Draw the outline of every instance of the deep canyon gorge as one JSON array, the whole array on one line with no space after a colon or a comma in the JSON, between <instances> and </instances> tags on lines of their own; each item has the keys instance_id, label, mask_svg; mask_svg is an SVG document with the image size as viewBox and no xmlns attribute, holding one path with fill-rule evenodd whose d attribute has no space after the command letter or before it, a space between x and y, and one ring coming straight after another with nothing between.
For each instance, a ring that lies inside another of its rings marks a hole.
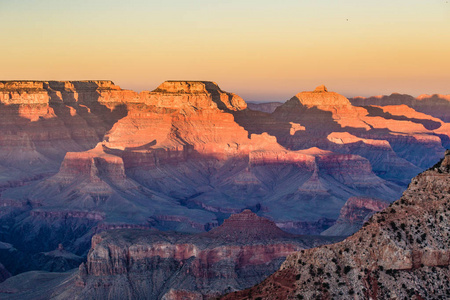
<instances>
[{"instance_id":1,"label":"deep canyon gorge","mask_svg":"<svg viewBox=\"0 0 450 300\"><path fill-rule=\"evenodd\" d=\"M0 297L19 299L33 295L38 299L54 298L67 299L76 294L81 299L133 298L154 299L201 299L249 288L276 273L252 289L226 296L234 300L250 296L278 299L299 297L330 299L341 294L386 298L394 286L398 297L427 298L430 294L446 296L446 287L427 287L423 278L448 278L448 246L442 235L448 240L448 155L437 165L450 146L450 97L446 95L423 95L416 98L406 95L347 98L320 85L314 91L300 92L284 103L248 104L238 95L221 90L216 83L208 81L166 81L151 91L136 92L122 89L111 81L0 81L0 283ZM17 289L19 282L34 282L41 277L40 291L34 291L34 284ZM400 252L403 261L391 261L380 255L397 257ZM337 265L345 275L338 280ZM417 288L408 284L413 280L420 283Z\"/></svg>"}]
</instances>

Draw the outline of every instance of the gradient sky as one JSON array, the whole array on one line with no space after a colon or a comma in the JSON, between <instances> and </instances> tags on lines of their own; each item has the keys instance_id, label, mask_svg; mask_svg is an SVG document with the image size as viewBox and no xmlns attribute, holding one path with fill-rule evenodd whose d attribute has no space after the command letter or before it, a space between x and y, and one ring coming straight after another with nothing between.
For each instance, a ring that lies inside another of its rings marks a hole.
<instances>
[{"instance_id":1,"label":"gradient sky","mask_svg":"<svg viewBox=\"0 0 450 300\"><path fill-rule=\"evenodd\" d=\"M110 79L122 87L138 91L151 90L167 79L213 80L224 90L236 93L248 101L263 100L285 101L298 92L311 89L320 84L325 84L329 89L348 96L362 95L366 96L396 92L418 95L422 93L450 93L450 0L368 1L355 0L277 1L260 0L256 1L168 0L163 1L133 0L127 1L119 0L0 0L0 79L72 80L81 79Z\"/></svg>"}]
</instances>

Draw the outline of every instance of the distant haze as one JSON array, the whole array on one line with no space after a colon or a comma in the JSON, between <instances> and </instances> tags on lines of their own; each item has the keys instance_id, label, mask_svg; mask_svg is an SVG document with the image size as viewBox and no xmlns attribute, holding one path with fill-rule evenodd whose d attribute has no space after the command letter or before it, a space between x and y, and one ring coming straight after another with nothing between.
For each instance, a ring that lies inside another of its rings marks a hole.
<instances>
[{"instance_id":1,"label":"distant haze","mask_svg":"<svg viewBox=\"0 0 450 300\"><path fill-rule=\"evenodd\" d=\"M179 0L158 1L78 0L68 1L48 0L0 1L0 33L2 45L0 49L0 80L17 79L30 79L43 80L110 79L122 87L137 90L152 90L166 79L213 80L223 89L238 94L248 101L285 101L300 91L313 90L316 85L325 84L329 89L349 97L359 95L365 96L397 92L418 95L424 93L450 94L450 4L446 1L427 0L335 1L330 0L312 1L287 0L283 1L211 1L201 0L185 1Z\"/></svg>"}]
</instances>

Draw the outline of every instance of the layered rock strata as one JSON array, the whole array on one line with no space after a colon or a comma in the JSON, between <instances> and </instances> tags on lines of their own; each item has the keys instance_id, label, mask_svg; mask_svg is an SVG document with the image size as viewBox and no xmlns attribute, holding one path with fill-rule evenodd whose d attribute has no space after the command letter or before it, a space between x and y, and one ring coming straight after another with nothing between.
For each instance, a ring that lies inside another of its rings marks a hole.
<instances>
[{"instance_id":1,"label":"layered rock strata","mask_svg":"<svg viewBox=\"0 0 450 300\"><path fill-rule=\"evenodd\" d=\"M335 236L349 236L358 231L362 226L373 214L382 210L389 206L389 202L380 199L360 197L350 197L341 209L339 217L335 224L321 233L322 235Z\"/></svg>"},{"instance_id":2,"label":"layered rock strata","mask_svg":"<svg viewBox=\"0 0 450 300\"><path fill-rule=\"evenodd\" d=\"M450 131L449 124L405 107L355 107L344 97L321 86L314 91L300 93L270 114L247 109L246 104L239 96L223 91L212 81L167 81L154 90L138 93L121 89L108 80L75 82L1 82L0 122L5 130L0 134L0 196L2 230L0 240L10 243L19 250L32 249L39 252L50 252L61 242L67 250L79 256L86 255L92 235L102 230L113 228L154 228L187 232L204 232L216 227L229 215L248 208L272 220L293 234L318 234L334 224L345 201L351 197L377 197L390 202L399 197L410 179L444 152L443 144Z\"/></svg>"},{"instance_id":3,"label":"layered rock strata","mask_svg":"<svg viewBox=\"0 0 450 300\"><path fill-rule=\"evenodd\" d=\"M227 218L222 225L206 233L190 235L146 230L113 230L95 235L92 240L92 246L86 262L80 266L77 276L71 279L69 274L65 275L67 279L65 285L49 288L46 293L57 299L177 299L202 299L251 286L263 279L278 268L286 256L295 251L329 242L334 240L317 237L295 236L281 230L270 220L260 217L248 210ZM36 285L36 292L42 291L43 285ZM22 296L21 292L17 291L12 296ZM10 287L11 283L7 282L2 287ZM0 296L2 290L0 284Z\"/></svg>"},{"instance_id":4,"label":"layered rock strata","mask_svg":"<svg viewBox=\"0 0 450 300\"><path fill-rule=\"evenodd\" d=\"M415 98L416 97L404 94L394 93L390 95L384 95L369 97L356 97L348 99L355 105L360 106L378 105L376 106L397 105L406 105L416 110L440 119L445 122L450 122L450 116L449 112L450 106L450 95L435 94L431 95L427 94L423 94Z\"/></svg>"},{"instance_id":5,"label":"layered rock strata","mask_svg":"<svg viewBox=\"0 0 450 300\"><path fill-rule=\"evenodd\" d=\"M375 299L405 298L410 299L446 299L450 293L449 277L450 247L448 240L450 233L449 221L450 195L448 188L450 181L450 151L447 151L445 158L433 167L414 178L402 197L380 213L373 215L360 231L340 243L301 251L289 256L278 271L258 285L245 291L228 295L222 299L246 299L250 297L266 299L338 299L342 298Z\"/></svg>"}]
</instances>

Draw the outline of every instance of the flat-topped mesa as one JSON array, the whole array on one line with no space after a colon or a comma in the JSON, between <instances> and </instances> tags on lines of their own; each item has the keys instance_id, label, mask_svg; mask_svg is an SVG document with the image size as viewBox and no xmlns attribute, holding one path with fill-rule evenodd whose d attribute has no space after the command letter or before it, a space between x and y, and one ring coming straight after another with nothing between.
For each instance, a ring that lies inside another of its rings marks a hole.
<instances>
[{"instance_id":1,"label":"flat-topped mesa","mask_svg":"<svg viewBox=\"0 0 450 300\"><path fill-rule=\"evenodd\" d=\"M60 91L69 89L86 90L107 89L120 90L121 88L113 83L111 80L94 80L72 81L36 81L26 80L24 81L0 81L0 91L30 92L43 91L51 89Z\"/></svg>"},{"instance_id":2,"label":"flat-topped mesa","mask_svg":"<svg viewBox=\"0 0 450 300\"><path fill-rule=\"evenodd\" d=\"M84 177L88 177L93 182L98 182L102 176L107 176L111 181L118 182L124 180L126 176L125 175L124 164L122 158L111 154L108 154L103 151L102 144L99 143L95 148L84 152L67 152L65 157L61 165L59 173L54 176L53 179L65 184Z\"/></svg>"},{"instance_id":3,"label":"flat-topped mesa","mask_svg":"<svg viewBox=\"0 0 450 300\"><path fill-rule=\"evenodd\" d=\"M47 89L52 89L56 91L75 90L79 91L86 90L121 90L120 86L115 85L113 81L109 80L84 80L82 81L52 81L44 82L44 87Z\"/></svg>"},{"instance_id":4,"label":"flat-topped mesa","mask_svg":"<svg viewBox=\"0 0 450 300\"><path fill-rule=\"evenodd\" d=\"M49 100L49 96L47 92L44 88L44 81L0 81L0 103L8 105L13 104L41 104L47 104Z\"/></svg>"},{"instance_id":5,"label":"flat-topped mesa","mask_svg":"<svg viewBox=\"0 0 450 300\"><path fill-rule=\"evenodd\" d=\"M92 103L100 103L112 110L118 105L142 102L140 99L139 94L130 90L124 90L109 80L87 80L85 81L49 81L44 83L44 87L48 92L51 98L51 101L55 103L63 103L71 105L74 103L84 104L88 105Z\"/></svg>"},{"instance_id":6,"label":"flat-topped mesa","mask_svg":"<svg viewBox=\"0 0 450 300\"><path fill-rule=\"evenodd\" d=\"M209 90L222 91L215 82L203 81L184 81L168 80L159 85L153 92L175 94L189 94L204 93L208 93L208 88Z\"/></svg>"},{"instance_id":7,"label":"flat-topped mesa","mask_svg":"<svg viewBox=\"0 0 450 300\"><path fill-rule=\"evenodd\" d=\"M293 98L290 100L297 98L300 103L304 106L309 107L307 108L314 107L327 107L334 106L341 107L352 106L349 100L345 97L337 93L333 92L328 92L327 88L323 85L319 85L314 91L310 92L303 92L299 93Z\"/></svg>"},{"instance_id":8,"label":"flat-topped mesa","mask_svg":"<svg viewBox=\"0 0 450 300\"><path fill-rule=\"evenodd\" d=\"M151 92L145 92L141 93L141 97L144 98L145 103L151 105L168 108L179 109L205 109L218 108L223 110L236 111L245 109L247 106L244 100L240 97L232 93L228 93L221 90L215 82L205 81L166 81Z\"/></svg>"},{"instance_id":9,"label":"flat-topped mesa","mask_svg":"<svg viewBox=\"0 0 450 300\"><path fill-rule=\"evenodd\" d=\"M0 81L0 90L43 90L44 82L42 81Z\"/></svg>"},{"instance_id":10,"label":"flat-topped mesa","mask_svg":"<svg viewBox=\"0 0 450 300\"><path fill-rule=\"evenodd\" d=\"M361 128L367 130L371 129L369 125L361 119L368 114L367 110L363 108L353 106L347 98L335 92L329 92L326 86L322 85L317 87L314 91L307 91L298 93L284 104L280 106L274 111L273 116L279 120L288 120L295 123L298 123L305 127L307 131L320 131L325 128L328 130L346 127Z\"/></svg>"},{"instance_id":11,"label":"flat-topped mesa","mask_svg":"<svg viewBox=\"0 0 450 300\"><path fill-rule=\"evenodd\" d=\"M272 221L266 218L258 216L250 210L247 209L240 213L232 215L227 219L226 219L222 225L204 234L210 236L215 236L222 239L239 241L251 239L254 240L267 240L275 238L292 236L290 234L282 230Z\"/></svg>"},{"instance_id":12,"label":"flat-topped mesa","mask_svg":"<svg viewBox=\"0 0 450 300\"><path fill-rule=\"evenodd\" d=\"M77 102L84 103L100 103L107 104L109 109L113 109L116 105L125 104L131 102L141 102L138 93L128 90L123 90L110 80L87 80L83 81L0 81L0 102L7 105L13 104L20 105L47 105L50 103L62 103L69 104Z\"/></svg>"}]
</instances>

